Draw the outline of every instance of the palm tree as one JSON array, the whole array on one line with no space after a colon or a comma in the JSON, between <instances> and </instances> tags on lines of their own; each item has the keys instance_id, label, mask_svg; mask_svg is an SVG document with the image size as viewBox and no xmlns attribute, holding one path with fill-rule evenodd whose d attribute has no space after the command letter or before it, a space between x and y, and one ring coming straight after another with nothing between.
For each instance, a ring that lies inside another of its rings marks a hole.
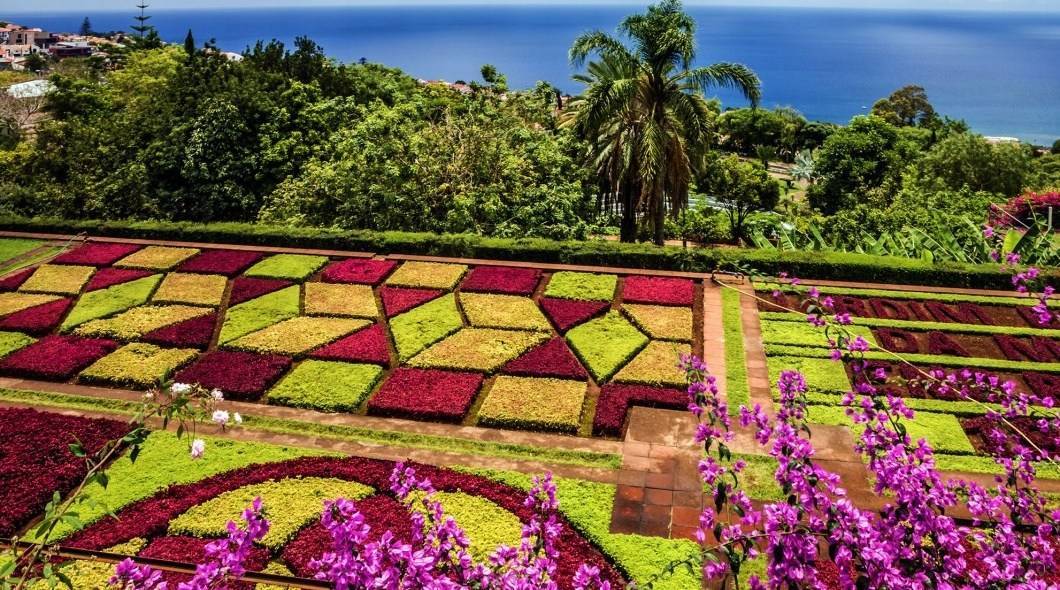
<instances>
[{"instance_id":1,"label":"palm tree","mask_svg":"<svg viewBox=\"0 0 1060 590\"><path fill-rule=\"evenodd\" d=\"M723 62L695 68L695 21L683 11L680 0L665 0L649 7L647 13L628 16L619 26L619 33L629 41L598 31L580 35L569 52L573 66L582 67L591 55L599 59L588 64L587 73L574 78L587 85L583 94L571 103L566 122L591 144L589 161L623 209L622 241L635 239L637 212L641 212L650 222L655 244L663 244L666 210L675 216L687 203L689 184L709 144L712 113L703 93L711 87L735 88L755 106L760 98L760 84L756 75L744 65Z\"/></svg>"}]
</instances>

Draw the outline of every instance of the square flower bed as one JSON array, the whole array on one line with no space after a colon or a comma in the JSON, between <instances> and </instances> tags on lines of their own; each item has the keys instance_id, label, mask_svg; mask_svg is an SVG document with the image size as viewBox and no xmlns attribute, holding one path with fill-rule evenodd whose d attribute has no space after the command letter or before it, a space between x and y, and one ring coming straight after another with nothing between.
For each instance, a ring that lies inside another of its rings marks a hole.
<instances>
[{"instance_id":1,"label":"square flower bed","mask_svg":"<svg viewBox=\"0 0 1060 590\"><path fill-rule=\"evenodd\" d=\"M204 308L180 305L157 305L137 307L106 319L89 321L78 327L74 332L79 335L89 337L102 337L120 340L134 340L146 333L193 318L209 314L210 310Z\"/></svg>"},{"instance_id":2,"label":"square flower bed","mask_svg":"<svg viewBox=\"0 0 1060 590\"><path fill-rule=\"evenodd\" d=\"M572 352L562 337L555 337L546 343L536 347L503 367L502 372L508 374L538 377L562 377L580 380L585 380L588 376L587 372Z\"/></svg>"},{"instance_id":3,"label":"square flower bed","mask_svg":"<svg viewBox=\"0 0 1060 590\"><path fill-rule=\"evenodd\" d=\"M437 370L410 368L397 368L368 403L369 412L377 415L406 417L415 419L460 422L467 413L483 380L482 374Z\"/></svg>"},{"instance_id":4,"label":"square flower bed","mask_svg":"<svg viewBox=\"0 0 1060 590\"><path fill-rule=\"evenodd\" d=\"M56 257L53 261L58 264L101 266L106 266L110 265L142 248L140 245L132 244L96 242L89 242L81 245Z\"/></svg>"},{"instance_id":5,"label":"square flower bed","mask_svg":"<svg viewBox=\"0 0 1060 590\"><path fill-rule=\"evenodd\" d=\"M592 320L569 331L566 337L573 350L588 368L598 383L608 379L648 344L649 339L617 312L611 312L605 316Z\"/></svg>"},{"instance_id":6,"label":"square flower bed","mask_svg":"<svg viewBox=\"0 0 1060 590\"><path fill-rule=\"evenodd\" d=\"M54 295L35 294L25 293L0 293L0 316L4 316L45 304L61 300L61 297Z\"/></svg>"},{"instance_id":7,"label":"square flower bed","mask_svg":"<svg viewBox=\"0 0 1060 590\"><path fill-rule=\"evenodd\" d=\"M429 262L408 261L404 263L387 279L386 284L393 286L415 287L452 290L456 285L467 269L467 265Z\"/></svg>"},{"instance_id":8,"label":"square flower bed","mask_svg":"<svg viewBox=\"0 0 1060 590\"><path fill-rule=\"evenodd\" d=\"M373 318L378 316L379 312L372 288L366 285L311 282L305 284L305 296L304 300L305 314L310 315Z\"/></svg>"},{"instance_id":9,"label":"square flower bed","mask_svg":"<svg viewBox=\"0 0 1060 590\"><path fill-rule=\"evenodd\" d=\"M61 294L66 295L75 295L79 293L94 272L94 268L83 266L70 266L46 264L39 267L19 288L20 292Z\"/></svg>"},{"instance_id":10,"label":"square flower bed","mask_svg":"<svg viewBox=\"0 0 1060 590\"><path fill-rule=\"evenodd\" d=\"M596 301L611 301L614 297L618 278L614 275L566 271L561 271L553 274L545 290L544 296L565 299Z\"/></svg>"},{"instance_id":11,"label":"square flower bed","mask_svg":"<svg viewBox=\"0 0 1060 590\"><path fill-rule=\"evenodd\" d=\"M198 253L199 249L159 246L148 246L123 258L113 265L118 267L146 269L160 271L166 271L171 270Z\"/></svg>"},{"instance_id":12,"label":"square flower bed","mask_svg":"<svg viewBox=\"0 0 1060 590\"><path fill-rule=\"evenodd\" d=\"M397 262L386 260L364 259L347 259L330 263L322 272L322 281L332 283L347 283L371 285L377 285L397 267Z\"/></svg>"},{"instance_id":13,"label":"square flower bed","mask_svg":"<svg viewBox=\"0 0 1060 590\"><path fill-rule=\"evenodd\" d=\"M546 333L540 332L502 330L475 328L466 328L428 348L408 361L411 366L473 370L491 373L524 353L531 348L546 341L549 337Z\"/></svg>"},{"instance_id":14,"label":"square flower bed","mask_svg":"<svg viewBox=\"0 0 1060 590\"><path fill-rule=\"evenodd\" d=\"M499 293L504 294L529 296L534 293L542 275L541 271L536 269L494 266L477 266L472 268L461 284L461 290L465 292Z\"/></svg>"},{"instance_id":15,"label":"square flower bed","mask_svg":"<svg viewBox=\"0 0 1060 590\"><path fill-rule=\"evenodd\" d=\"M162 385L175 370L193 360L197 355L196 350L163 348L147 343L130 343L95 362L80 374L80 380L144 389Z\"/></svg>"},{"instance_id":16,"label":"square flower bed","mask_svg":"<svg viewBox=\"0 0 1060 590\"><path fill-rule=\"evenodd\" d=\"M623 368L613 377L616 382L636 383L660 386L672 386L679 387L685 385L685 374L676 367L681 356L691 354L691 348L688 344L675 342L661 341L652 341L641 351Z\"/></svg>"},{"instance_id":17,"label":"square flower bed","mask_svg":"<svg viewBox=\"0 0 1060 590\"><path fill-rule=\"evenodd\" d=\"M630 408L634 406L643 406L682 410L686 409L689 402L687 392L672 388L658 388L641 385L615 384L607 384L602 387L596 406L596 411L593 422L593 434L597 436L621 436L626 417Z\"/></svg>"},{"instance_id":18,"label":"square flower bed","mask_svg":"<svg viewBox=\"0 0 1060 590\"><path fill-rule=\"evenodd\" d=\"M183 383L199 384L208 389L219 389L224 392L226 399L253 400L261 396L291 365L290 358L277 355L260 355L251 353L230 351L214 351L201 356L193 363L176 374L172 381Z\"/></svg>"},{"instance_id":19,"label":"square flower bed","mask_svg":"<svg viewBox=\"0 0 1060 590\"><path fill-rule=\"evenodd\" d=\"M152 275L147 277L116 285L99 290L86 293L81 296L73 309L64 321L61 329L65 331L89 321L115 314L120 312L146 303L151 294L161 279L163 275Z\"/></svg>"},{"instance_id":20,"label":"square flower bed","mask_svg":"<svg viewBox=\"0 0 1060 590\"><path fill-rule=\"evenodd\" d=\"M387 366L390 362L390 355L385 326L381 324L375 324L325 346L311 353L309 357L327 360L335 360L353 362L373 363Z\"/></svg>"},{"instance_id":21,"label":"square flower bed","mask_svg":"<svg viewBox=\"0 0 1060 590\"><path fill-rule=\"evenodd\" d=\"M175 303L216 307L221 303L227 283L227 277L220 275L177 273L170 273L165 277L154 296L154 301L161 303Z\"/></svg>"},{"instance_id":22,"label":"square flower bed","mask_svg":"<svg viewBox=\"0 0 1060 590\"><path fill-rule=\"evenodd\" d=\"M440 289L418 289L389 287L385 285L379 288L379 293L383 306L384 312L387 318L393 317L442 296L446 292Z\"/></svg>"},{"instance_id":23,"label":"square flower bed","mask_svg":"<svg viewBox=\"0 0 1060 590\"><path fill-rule=\"evenodd\" d=\"M695 286L693 280L663 277L631 276L625 278L622 293L623 302L643 303L661 305L692 306L694 302Z\"/></svg>"},{"instance_id":24,"label":"square flower bed","mask_svg":"<svg viewBox=\"0 0 1060 590\"><path fill-rule=\"evenodd\" d=\"M215 311L206 314L195 317L145 333L141 336L140 340L156 344L184 348L193 348L204 349L209 346L219 317Z\"/></svg>"},{"instance_id":25,"label":"square flower bed","mask_svg":"<svg viewBox=\"0 0 1060 590\"><path fill-rule=\"evenodd\" d=\"M501 376L494 381L478 414L479 424L511 428L557 431L572 433L577 432L587 389L586 382L544 378Z\"/></svg>"},{"instance_id":26,"label":"square flower bed","mask_svg":"<svg viewBox=\"0 0 1060 590\"><path fill-rule=\"evenodd\" d=\"M327 412L356 411L368 396L383 373L383 369L377 365L313 360L307 360L297 366L275 386L268 393L268 401L274 404L313 409Z\"/></svg>"},{"instance_id":27,"label":"square flower bed","mask_svg":"<svg viewBox=\"0 0 1060 590\"><path fill-rule=\"evenodd\" d=\"M465 314L471 326L479 327L550 331L550 324L532 299L518 296L491 294L461 293L460 300Z\"/></svg>"},{"instance_id":28,"label":"square flower bed","mask_svg":"<svg viewBox=\"0 0 1060 590\"><path fill-rule=\"evenodd\" d=\"M41 335L49 333L57 327L65 314L73 303L73 299L60 299L51 302L25 309L10 315L0 320L0 330L15 330L37 335Z\"/></svg>"},{"instance_id":29,"label":"square flower bed","mask_svg":"<svg viewBox=\"0 0 1060 590\"><path fill-rule=\"evenodd\" d=\"M246 276L290 280L302 282L327 263L328 259L322 256L291 254L276 254L260 261L246 271Z\"/></svg>"},{"instance_id":30,"label":"square flower bed","mask_svg":"<svg viewBox=\"0 0 1060 590\"><path fill-rule=\"evenodd\" d=\"M540 307L551 320L558 331L563 332L606 311L610 306L609 302L597 301L583 301L547 298L541 298Z\"/></svg>"},{"instance_id":31,"label":"square flower bed","mask_svg":"<svg viewBox=\"0 0 1060 590\"><path fill-rule=\"evenodd\" d=\"M408 360L429 346L458 330L463 326L463 320L457 308L454 294L448 294L390 319L390 328L400 360Z\"/></svg>"},{"instance_id":32,"label":"square flower bed","mask_svg":"<svg viewBox=\"0 0 1060 590\"><path fill-rule=\"evenodd\" d=\"M238 275L265 256L263 253L243 250L206 250L191 258L179 266L178 271L185 273L215 274L230 277Z\"/></svg>"},{"instance_id":33,"label":"square flower bed","mask_svg":"<svg viewBox=\"0 0 1060 590\"><path fill-rule=\"evenodd\" d=\"M55 381L66 381L100 358L116 350L120 344L112 340L90 339L69 335L53 335L48 336L5 357L0 363L0 372L8 375Z\"/></svg>"},{"instance_id":34,"label":"square flower bed","mask_svg":"<svg viewBox=\"0 0 1060 590\"><path fill-rule=\"evenodd\" d=\"M625 303L623 307L637 326L654 339L683 341L692 342L693 317L691 308L667 306L635 304Z\"/></svg>"},{"instance_id":35,"label":"square flower bed","mask_svg":"<svg viewBox=\"0 0 1060 590\"><path fill-rule=\"evenodd\" d=\"M303 316L289 319L237 339L226 343L226 347L253 352L292 355L297 356L324 345L356 330L371 325L367 320L355 319L307 317Z\"/></svg>"},{"instance_id":36,"label":"square flower bed","mask_svg":"<svg viewBox=\"0 0 1060 590\"><path fill-rule=\"evenodd\" d=\"M126 269L111 267L105 267L97 270L92 276L85 288L86 292L94 291L107 288L116 285L129 282L152 275L152 271L133 269Z\"/></svg>"},{"instance_id":37,"label":"square flower bed","mask_svg":"<svg viewBox=\"0 0 1060 590\"><path fill-rule=\"evenodd\" d=\"M228 308L225 317L219 337L219 343L223 344L298 315L299 311L299 299L300 295L298 286L293 285L277 291L270 292L261 296Z\"/></svg>"}]
</instances>

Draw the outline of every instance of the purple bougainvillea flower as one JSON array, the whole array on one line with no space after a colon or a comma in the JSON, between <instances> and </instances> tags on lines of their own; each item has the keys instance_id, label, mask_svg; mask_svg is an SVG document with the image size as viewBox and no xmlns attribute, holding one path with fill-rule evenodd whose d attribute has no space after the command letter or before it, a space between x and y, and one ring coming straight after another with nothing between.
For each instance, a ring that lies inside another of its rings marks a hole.
<instances>
[{"instance_id":1,"label":"purple bougainvillea flower","mask_svg":"<svg viewBox=\"0 0 1060 590\"><path fill-rule=\"evenodd\" d=\"M636 276L625 277L622 295L624 301L638 303L646 303L662 305L692 306L694 301L694 284L692 280L675 278Z\"/></svg>"},{"instance_id":2,"label":"purple bougainvillea flower","mask_svg":"<svg viewBox=\"0 0 1060 590\"><path fill-rule=\"evenodd\" d=\"M35 343L13 353L0 362L0 372L10 375L50 380L65 381L94 362L118 348L118 343L112 340L83 338L70 335L52 335L43 338Z\"/></svg>"},{"instance_id":3,"label":"purple bougainvillea flower","mask_svg":"<svg viewBox=\"0 0 1060 590\"><path fill-rule=\"evenodd\" d=\"M553 298L542 298L539 305L559 331L563 332L585 321L606 310L609 306L609 302L573 300Z\"/></svg>"},{"instance_id":4,"label":"purple bougainvillea flower","mask_svg":"<svg viewBox=\"0 0 1060 590\"><path fill-rule=\"evenodd\" d=\"M588 378L587 372L572 352L562 337L557 337L529 351L520 357L510 362L502 369L501 373L539 377L559 377L583 380Z\"/></svg>"},{"instance_id":5,"label":"purple bougainvillea flower","mask_svg":"<svg viewBox=\"0 0 1060 590\"><path fill-rule=\"evenodd\" d=\"M178 373L174 378L175 383L197 383L208 389L220 389L228 399L249 400L259 398L291 365L291 358L277 355L263 355L245 352L223 351L213 351L202 356L192 364Z\"/></svg>"},{"instance_id":6,"label":"purple bougainvillea flower","mask_svg":"<svg viewBox=\"0 0 1060 590\"><path fill-rule=\"evenodd\" d=\"M385 286L378 289L387 318L392 317L441 296L444 292L442 290L430 289L396 288Z\"/></svg>"},{"instance_id":7,"label":"purple bougainvillea flower","mask_svg":"<svg viewBox=\"0 0 1060 590\"><path fill-rule=\"evenodd\" d=\"M0 329L24 332L35 335L43 335L51 332L60 322L72 303L72 299L62 299L36 306L14 313L0 320Z\"/></svg>"},{"instance_id":8,"label":"purple bougainvillea flower","mask_svg":"<svg viewBox=\"0 0 1060 590\"><path fill-rule=\"evenodd\" d=\"M491 266L477 266L470 271L461 285L461 290L471 292L480 292L525 295L531 295L536 289L541 277L541 271L537 269Z\"/></svg>"},{"instance_id":9,"label":"purple bougainvillea flower","mask_svg":"<svg viewBox=\"0 0 1060 590\"><path fill-rule=\"evenodd\" d=\"M12 291L16 290L34 273L36 269L34 266L17 272L6 277L0 280L0 291Z\"/></svg>"},{"instance_id":10,"label":"purple bougainvillea flower","mask_svg":"<svg viewBox=\"0 0 1060 590\"><path fill-rule=\"evenodd\" d=\"M206 560L206 545L214 540L187 536L165 536L153 539L148 544L138 555L145 558L160 559L190 564L200 564ZM263 547L255 546L251 550L245 562L245 566L248 571L260 571L265 568L268 563L269 555L268 550ZM162 576L172 589L182 582L188 582L192 575L173 572L163 571ZM252 590L256 585L245 582L236 582L224 587L234 590Z\"/></svg>"},{"instance_id":11,"label":"purple bougainvillea flower","mask_svg":"<svg viewBox=\"0 0 1060 590\"><path fill-rule=\"evenodd\" d=\"M249 277L238 277L233 281L231 293L228 306L233 306L238 304L284 288L293 284L291 281L276 279L265 279Z\"/></svg>"},{"instance_id":12,"label":"purple bougainvillea flower","mask_svg":"<svg viewBox=\"0 0 1060 590\"><path fill-rule=\"evenodd\" d=\"M597 404L593 424L593 434L599 436L620 436L628 410L633 405L683 410L688 406L688 396L686 392L675 389L665 389L639 385L608 384L603 386Z\"/></svg>"},{"instance_id":13,"label":"purple bougainvillea flower","mask_svg":"<svg viewBox=\"0 0 1060 590\"><path fill-rule=\"evenodd\" d=\"M387 338L384 326L380 324L375 324L323 347L309 355L313 358L354 362L364 362L385 365L390 364L390 355Z\"/></svg>"},{"instance_id":14,"label":"purple bougainvillea flower","mask_svg":"<svg viewBox=\"0 0 1060 590\"><path fill-rule=\"evenodd\" d=\"M88 242L55 258L53 262L59 264L106 266L110 265L143 247L135 244Z\"/></svg>"},{"instance_id":15,"label":"purple bougainvillea flower","mask_svg":"<svg viewBox=\"0 0 1060 590\"><path fill-rule=\"evenodd\" d=\"M218 320L216 312L196 317L146 333L142 336L141 340L155 344L186 348L207 348L211 340Z\"/></svg>"},{"instance_id":16,"label":"purple bougainvillea flower","mask_svg":"<svg viewBox=\"0 0 1060 590\"><path fill-rule=\"evenodd\" d=\"M408 368L397 368L369 403L370 413L379 415L409 417L414 419L458 422L465 416L483 380L482 374L439 370Z\"/></svg>"},{"instance_id":17,"label":"purple bougainvillea flower","mask_svg":"<svg viewBox=\"0 0 1060 590\"><path fill-rule=\"evenodd\" d=\"M206 250L186 261L176 270L180 272L193 273L218 274L230 277L236 276L264 257L263 253L250 251L236 250Z\"/></svg>"},{"instance_id":18,"label":"purple bougainvillea flower","mask_svg":"<svg viewBox=\"0 0 1060 590\"><path fill-rule=\"evenodd\" d=\"M114 285L133 281L154 274L150 271L144 270L107 267L99 270L92 276L86 287L86 291L91 291L103 289Z\"/></svg>"},{"instance_id":19,"label":"purple bougainvillea flower","mask_svg":"<svg viewBox=\"0 0 1060 590\"><path fill-rule=\"evenodd\" d=\"M368 259L347 259L331 263L323 270L322 281L334 283L348 283L378 285L397 265L396 261Z\"/></svg>"}]
</instances>

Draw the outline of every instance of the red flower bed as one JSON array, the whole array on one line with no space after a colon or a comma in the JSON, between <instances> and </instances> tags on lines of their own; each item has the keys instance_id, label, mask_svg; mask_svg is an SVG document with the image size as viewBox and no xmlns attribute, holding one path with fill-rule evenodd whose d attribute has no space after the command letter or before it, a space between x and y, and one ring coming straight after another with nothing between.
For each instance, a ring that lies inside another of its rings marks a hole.
<instances>
[{"instance_id":1,"label":"red flower bed","mask_svg":"<svg viewBox=\"0 0 1060 590\"><path fill-rule=\"evenodd\" d=\"M182 264L177 270L180 272L224 275L230 277L236 276L264 257L264 253L238 250L207 250L191 258Z\"/></svg>"},{"instance_id":2,"label":"red flower bed","mask_svg":"<svg viewBox=\"0 0 1060 590\"><path fill-rule=\"evenodd\" d=\"M0 504L0 537L9 537L41 512L56 490L63 495L72 489L85 474L84 462L70 451L69 445L79 439L87 453L96 453L106 441L123 436L129 428L121 421L67 416L28 409L2 408L0 412Z\"/></svg>"},{"instance_id":3,"label":"red flower bed","mask_svg":"<svg viewBox=\"0 0 1060 590\"><path fill-rule=\"evenodd\" d=\"M944 332L936 331L930 331L927 337L927 346L930 354L946 355L953 356L968 357L972 356L963 346Z\"/></svg>"},{"instance_id":4,"label":"red flower bed","mask_svg":"<svg viewBox=\"0 0 1060 590\"><path fill-rule=\"evenodd\" d=\"M892 352L907 354L915 354L920 352L919 343L915 335L905 330L882 328L873 330L874 337L881 347Z\"/></svg>"},{"instance_id":5,"label":"red flower bed","mask_svg":"<svg viewBox=\"0 0 1060 590\"><path fill-rule=\"evenodd\" d=\"M279 279L265 279L249 277L238 277L233 281L228 305L233 306L238 304L284 288L293 284L291 281Z\"/></svg>"},{"instance_id":6,"label":"red flower bed","mask_svg":"<svg viewBox=\"0 0 1060 590\"><path fill-rule=\"evenodd\" d=\"M323 347L312 353L309 357L318 359L373 363L387 366L390 362L390 355L385 328L380 324L375 324Z\"/></svg>"},{"instance_id":7,"label":"red flower bed","mask_svg":"<svg viewBox=\"0 0 1060 590\"><path fill-rule=\"evenodd\" d=\"M348 259L334 262L324 268L321 281L333 283L347 283L377 285L396 268L397 262L386 260L360 259Z\"/></svg>"},{"instance_id":8,"label":"red flower bed","mask_svg":"<svg viewBox=\"0 0 1060 590\"><path fill-rule=\"evenodd\" d=\"M1022 338L1001 334L995 334L992 338L1007 359L1016 361L1053 362L1060 358L1060 347L1052 339L1041 337Z\"/></svg>"},{"instance_id":9,"label":"red flower bed","mask_svg":"<svg viewBox=\"0 0 1060 590\"><path fill-rule=\"evenodd\" d=\"M144 270L105 267L94 273L86 286L86 291L93 291L107 288L114 285L133 281L154 274L150 271Z\"/></svg>"},{"instance_id":10,"label":"red flower bed","mask_svg":"<svg viewBox=\"0 0 1060 590\"><path fill-rule=\"evenodd\" d=\"M379 291L386 317L390 318L436 298L442 295L445 291L433 289L395 288L382 286Z\"/></svg>"},{"instance_id":11,"label":"red flower bed","mask_svg":"<svg viewBox=\"0 0 1060 590\"><path fill-rule=\"evenodd\" d=\"M532 349L520 357L510 362L502 369L503 373L509 374L542 377L557 377L584 380L588 377L587 372L571 351L562 337L557 337Z\"/></svg>"},{"instance_id":12,"label":"red flower bed","mask_svg":"<svg viewBox=\"0 0 1060 590\"><path fill-rule=\"evenodd\" d=\"M917 319L912 317L910 312L905 303L897 300L876 298L869 298L868 304L872 311L873 316L879 318L902 320L906 320Z\"/></svg>"},{"instance_id":13,"label":"red flower bed","mask_svg":"<svg viewBox=\"0 0 1060 590\"><path fill-rule=\"evenodd\" d=\"M133 244L88 242L55 258L53 262L60 264L103 266L108 266L141 249L142 246Z\"/></svg>"},{"instance_id":14,"label":"red flower bed","mask_svg":"<svg viewBox=\"0 0 1060 590\"><path fill-rule=\"evenodd\" d=\"M377 415L407 417L415 419L458 422L464 418L483 380L482 374L402 367L395 370L368 404L369 412Z\"/></svg>"},{"instance_id":15,"label":"red flower bed","mask_svg":"<svg viewBox=\"0 0 1060 590\"><path fill-rule=\"evenodd\" d=\"M641 406L682 410L688 408L688 393L675 389L665 389L639 385L607 384L602 387L596 408L593 424L593 434L599 436L620 436L628 410L633 406Z\"/></svg>"},{"instance_id":16,"label":"red flower bed","mask_svg":"<svg viewBox=\"0 0 1060 590\"><path fill-rule=\"evenodd\" d=\"M247 400L257 399L291 366L291 358L277 355L262 355L244 352L226 351L214 351L201 356L192 364L179 372L174 378L174 382L187 383L197 383L208 389L220 389L228 399Z\"/></svg>"},{"instance_id":17,"label":"red flower bed","mask_svg":"<svg viewBox=\"0 0 1060 590\"><path fill-rule=\"evenodd\" d=\"M1022 376L1027 385L1030 390L1039 396L1044 397L1051 397L1056 401L1060 402L1060 375L1047 373L1029 372L1024 372Z\"/></svg>"},{"instance_id":18,"label":"red flower bed","mask_svg":"<svg viewBox=\"0 0 1060 590\"><path fill-rule=\"evenodd\" d=\"M214 540L187 536L166 536L153 539L148 544L138 555L141 557L166 560L190 564L198 564L206 560L205 546ZM264 547L254 546L250 551L244 564L248 571L262 571L269 562L269 553ZM177 584L189 581L192 576L175 572L162 571L163 578L172 588L176 588ZM237 582L226 587L236 590L251 590L256 586L251 583Z\"/></svg>"},{"instance_id":19,"label":"red flower bed","mask_svg":"<svg viewBox=\"0 0 1060 590\"><path fill-rule=\"evenodd\" d=\"M538 304L560 332L564 332L573 327L603 312L609 308L609 302L572 300L553 298L542 298Z\"/></svg>"},{"instance_id":20,"label":"red flower bed","mask_svg":"<svg viewBox=\"0 0 1060 590\"><path fill-rule=\"evenodd\" d=\"M0 372L15 376L40 379L66 381L95 361L118 348L118 343L112 340L83 338L70 335L51 335L43 338L35 343L17 351L0 361Z\"/></svg>"},{"instance_id":21,"label":"red flower bed","mask_svg":"<svg viewBox=\"0 0 1060 590\"><path fill-rule=\"evenodd\" d=\"M990 316L980 305L969 303L946 304L938 302L928 301L923 304L936 321L962 323L976 325L993 325L994 323Z\"/></svg>"},{"instance_id":22,"label":"red flower bed","mask_svg":"<svg viewBox=\"0 0 1060 590\"><path fill-rule=\"evenodd\" d=\"M961 424L975 448L982 453L991 456L1010 456L1013 446L1012 442L1018 435L1011 428L985 416L961 420ZM1006 418L1038 447L1055 460L1060 458L1060 431L1050 428L1043 432L1037 424L1039 418L1028 416Z\"/></svg>"},{"instance_id":23,"label":"red flower bed","mask_svg":"<svg viewBox=\"0 0 1060 590\"><path fill-rule=\"evenodd\" d=\"M389 490L389 478L394 466L393 462L353 457L344 458L307 457L288 461L254 465L209 477L194 483L169 486L152 497L133 503L118 511L116 519L104 518L69 538L67 542L71 546L99 550L139 537L149 539L165 535L170 521L189 509L226 492L250 485L291 477L326 477L358 482L379 490ZM525 523L532 517L531 509L524 505L525 492L485 478L431 466L415 464L418 475L428 478L437 490L444 492L461 492L482 497L511 512ZM572 528L568 521L560 516L557 523L559 533L556 547L560 554L556 578L560 588L570 588L573 576L580 564L585 563L600 568L612 587L624 587L622 577L600 552Z\"/></svg>"},{"instance_id":24,"label":"red flower bed","mask_svg":"<svg viewBox=\"0 0 1060 590\"><path fill-rule=\"evenodd\" d=\"M912 366L905 363L898 363L883 361L866 361L866 371L874 385L883 387L884 392L901 397L923 399L935 399L949 401L960 401L965 399L956 388L939 389L938 387L923 387L924 376L920 371L928 372L941 371L945 374L965 375L969 379L980 373L984 379L995 378L1003 380L995 374L976 369L935 366ZM895 377L906 381L899 384L892 382L888 383L875 377L876 369L883 369L887 377ZM971 389L971 397L978 401L989 402L988 396L978 389ZM848 373L852 378L863 379L863 375L852 370L853 364L851 364Z\"/></svg>"},{"instance_id":25,"label":"red flower bed","mask_svg":"<svg viewBox=\"0 0 1060 590\"><path fill-rule=\"evenodd\" d=\"M17 272L0 280L0 291L15 291L34 273L36 269L34 266Z\"/></svg>"},{"instance_id":26,"label":"red flower bed","mask_svg":"<svg viewBox=\"0 0 1060 590\"><path fill-rule=\"evenodd\" d=\"M1032 310L1030 306L1021 305L1016 307L1017 312L1024 320L1028 326L1036 328L1048 328L1055 329L1060 325L1060 321L1056 318L1055 314L1052 314L1048 323L1042 323L1038 314Z\"/></svg>"},{"instance_id":27,"label":"red flower bed","mask_svg":"<svg viewBox=\"0 0 1060 590\"><path fill-rule=\"evenodd\" d=\"M32 307L12 314L0 320L0 329L20 331L35 335L41 335L49 333L59 324L66 312L72 304L73 300L69 299L62 299Z\"/></svg>"},{"instance_id":28,"label":"red flower bed","mask_svg":"<svg viewBox=\"0 0 1060 590\"><path fill-rule=\"evenodd\" d=\"M218 318L216 312L196 317L146 333L140 338L144 341L160 345L184 348L195 348L204 349L208 347L212 338Z\"/></svg>"},{"instance_id":29,"label":"red flower bed","mask_svg":"<svg viewBox=\"0 0 1060 590\"><path fill-rule=\"evenodd\" d=\"M479 292L524 295L530 295L534 293L541 277L541 271L537 269L491 266L479 266L472 268L461 285L461 290L471 292Z\"/></svg>"},{"instance_id":30,"label":"red flower bed","mask_svg":"<svg viewBox=\"0 0 1060 590\"><path fill-rule=\"evenodd\" d=\"M1012 226L1015 222L1013 217L1025 224L1031 224L1035 215L1040 217L1046 215L1049 207L1060 208L1060 192L1052 191L1041 193L1029 192L1011 199L1004 206L991 205L990 209L989 220L990 225L1003 228Z\"/></svg>"},{"instance_id":31,"label":"red flower bed","mask_svg":"<svg viewBox=\"0 0 1060 590\"><path fill-rule=\"evenodd\" d=\"M625 278L622 294L623 301L638 303L644 303L664 305L692 306L694 301L694 282L686 279L638 276L630 276Z\"/></svg>"}]
</instances>

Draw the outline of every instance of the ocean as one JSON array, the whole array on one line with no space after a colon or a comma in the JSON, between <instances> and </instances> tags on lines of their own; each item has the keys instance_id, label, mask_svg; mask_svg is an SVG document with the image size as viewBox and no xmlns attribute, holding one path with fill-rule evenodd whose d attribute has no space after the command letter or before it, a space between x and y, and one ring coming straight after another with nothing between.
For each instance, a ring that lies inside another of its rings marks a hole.
<instances>
[{"instance_id":1,"label":"ocean","mask_svg":"<svg viewBox=\"0 0 1060 590\"><path fill-rule=\"evenodd\" d=\"M1012 136L1050 146L1060 135L1060 13L945 12L689 6L688 10L698 21L698 62L731 61L750 65L762 78L765 106L791 105L811 119L842 123L870 108L875 100L908 83L924 86L939 113L967 121L976 131L988 135ZM258 40L278 39L288 44L301 34L315 39L331 57L347 62L363 58L401 68L420 79L476 80L481 64L491 63L508 76L511 87L526 88L543 79L573 94L578 92L566 54L574 37L593 28L612 32L623 16L637 9L631 6L523 5L477 6L428 6L295 7L227 10L150 10L150 21L167 41L181 42L190 27L199 43L212 38L225 50L241 51ZM88 15L95 30L127 29L133 24L133 8L126 12L28 12L0 14L0 18L55 31L74 31ZM743 103L731 93L716 93L728 107Z\"/></svg>"}]
</instances>

